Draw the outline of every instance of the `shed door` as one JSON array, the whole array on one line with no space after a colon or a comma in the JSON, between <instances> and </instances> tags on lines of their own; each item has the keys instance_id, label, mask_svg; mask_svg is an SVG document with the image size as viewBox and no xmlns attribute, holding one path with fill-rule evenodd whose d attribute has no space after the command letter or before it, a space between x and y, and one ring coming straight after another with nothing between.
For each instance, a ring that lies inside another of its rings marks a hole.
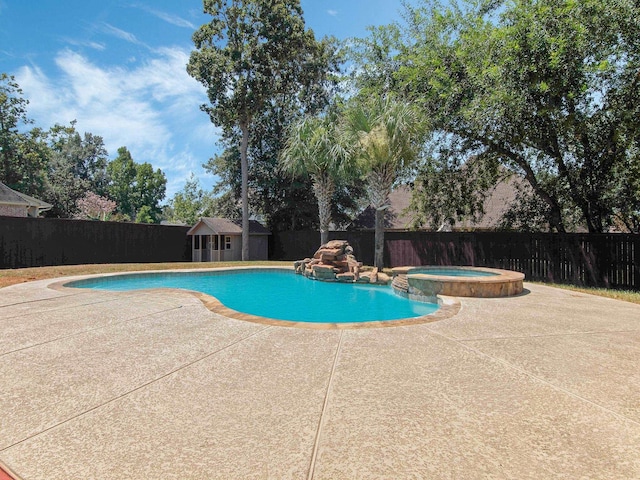
<instances>
[{"instance_id":1,"label":"shed door","mask_svg":"<svg viewBox=\"0 0 640 480\"><path fill-rule=\"evenodd\" d=\"M211 257L209 247L209 236L201 236L201 244L202 260L203 262L207 262L211 261Z\"/></svg>"}]
</instances>

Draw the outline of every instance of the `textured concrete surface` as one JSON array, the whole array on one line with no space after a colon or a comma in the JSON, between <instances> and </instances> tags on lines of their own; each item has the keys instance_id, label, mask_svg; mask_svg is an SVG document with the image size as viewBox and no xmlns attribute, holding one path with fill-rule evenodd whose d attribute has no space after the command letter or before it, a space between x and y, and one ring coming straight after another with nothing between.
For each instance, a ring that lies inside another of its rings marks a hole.
<instances>
[{"instance_id":1,"label":"textured concrete surface","mask_svg":"<svg viewBox=\"0 0 640 480\"><path fill-rule=\"evenodd\" d=\"M640 306L542 286L525 284L525 295L499 299L462 299L458 315L431 323L394 327L346 330L293 328L239 321L211 312L192 294L170 291L123 293L50 289L51 280L0 288L0 462L23 480L111 478L216 479L639 479L640 472Z\"/></svg>"}]
</instances>

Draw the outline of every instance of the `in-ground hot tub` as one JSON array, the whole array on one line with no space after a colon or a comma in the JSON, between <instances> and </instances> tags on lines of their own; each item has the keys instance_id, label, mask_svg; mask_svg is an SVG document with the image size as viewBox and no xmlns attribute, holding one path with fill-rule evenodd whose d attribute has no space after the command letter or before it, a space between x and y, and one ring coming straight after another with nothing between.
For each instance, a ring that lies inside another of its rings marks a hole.
<instances>
[{"instance_id":1,"label":"in-ground hot tub","mask_svg":"<svg viewBox=\"0 0 640 480\"><path fill-rule=\"evenodd\" d=\"M413 266L411 267L399 267L393 268L393 280L392 284L396 292L413 299L424 300L432 299L438 295L465 297L482 297L486 298L519 295L523 290L524 274L514 271L481 267L435 266Z\"/></svg>"}]
</instances>

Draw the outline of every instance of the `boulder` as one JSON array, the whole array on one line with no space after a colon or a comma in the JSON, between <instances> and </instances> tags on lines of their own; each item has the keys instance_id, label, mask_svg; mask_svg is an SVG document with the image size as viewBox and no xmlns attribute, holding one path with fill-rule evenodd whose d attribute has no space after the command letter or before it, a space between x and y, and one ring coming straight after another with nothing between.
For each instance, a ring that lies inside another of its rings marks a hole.
<instances>
[{"instance_id":1,"label":"boulder","mask_svg":"<svg viewBox=\"0 0 640 480\"><path fill-rule=\"evenodd\" d=\"M318 265L312 265L313 275L316 279L323 280L335 280L336 278L333 266L323 265L316 264Z\"/></svg>"},{"instance_id":2,"label":"boulder","mask_svg":"<svg viewBox=\"0 0 640 480\"><path fill-rule=\"evenodd\" d=\"M294 266L296 273L302 274L310 278L326 281L333 281L338 280L344 282L350 282L359 281L359 270L362 265L353 254L353 249L346 240L332 240L322 245L314 254L312 258L307 258L295 262Z\"/></svg>"},{"instance_id":3,"label":"boulder","mask_svg":"<svg viewBox=\"0 0 640 480\"><path fill-rule=\"evenodd\" d=\"M339 249L343 250L349 246L349 243L345 240L332 240L328 242L323 246L321 246L321 248L323 247L331 249Z\"/></svg>"},{"instance_id":4,"label":"boulder","mask_svg":"<svg viewBox=\"0 0 640 480\"><path fill-rule=\"evenodd\" d=\"M386 274L382 272L379 272L377 275L377 283L383 285L385 285L389 283L390 279L390 277Z\"/></svg>"},{"instance_id":5,"label":"boulder","mask_svg":"<svg viewBox=\"0 0 640 480\"><path fill-rule=\"evenodd\" d=\"M343 282L352 283L355 281L355 275L352 273L341 273L336 275L336 277L339 282Z\"/></svg>"},{"instance_id":6,"label":"boulder","mask_svg":"<svg viewBox=\"0 0 640 480\"><path fill-rule=\"evenodd\" d=\"M370 283L377 283L378 281L378 268L376 267L370 272L369 273Z\"/></svg>"},{"instance_id":7,"label":"boulder","mask_svg":"<svg viewBox=\"0 0 640 480\"><path fill-rule=\"evenodd\" d=\"M325 253L321 253L320 260L322 263L326 263L335 262L337 258L337 256L335 255Z\"/></svg>"},{"instance_id":8,"label":"boulder","mask_svg":"<svg viewBox=\"0 0 640 480\"><path fill-rule=\"evenodd\" d=\"M308 264L311 262L311 258L304 258L306 259L294 262L294 268L296 273L299 274L303 274L305 269L306 269Z\"/></svg>"}]
</instances>

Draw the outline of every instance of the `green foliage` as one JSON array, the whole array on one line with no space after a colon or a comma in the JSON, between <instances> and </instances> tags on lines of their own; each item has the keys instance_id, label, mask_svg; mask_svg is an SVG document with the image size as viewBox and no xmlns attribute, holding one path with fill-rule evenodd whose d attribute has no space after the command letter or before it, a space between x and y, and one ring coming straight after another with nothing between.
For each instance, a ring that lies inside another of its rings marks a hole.
<instances>
[{"instance_id":1,"label":"green foliage","mask_svg":"<svg viewBox=\"0 0 640 480\"><path fill-rule=\"evenodd\" d=\"M126 147L120 147L118 150L118 157L107 164L107 171L110 181L107 190L109 197L116 201L118 206L117 211L122 214L127 215L131 218L135 218L135 209L134 205L135 201L134 185L136 173L135 164L130 153Z\"/></svg>"},{"instance_id":2,"label":"green foliage","mask_svg":"<svg viewBox=\"0 0 640 480\"><path fill-rule=\"evenodd\" d=\"M364 102L368 99L386 95L398 91L398 83L396 77L397 72L401 65L398 54L402 47L401 33L398 25L393 24L388 26L368 27L369 35L364 38L354 38L347 47L347 55L354 65L349 74L349 80L355 87L354 96Z\"/></svg>"},{"instance_id":3,"label":"green foliage","mask_svg":"<svg viewBox=\"0 0 640 480\"><path fill-rule=\"evenodd\" d=\"M41 195L44 189L44 180L43 171L48 161L48 152L45 133L37 127L26 132L24 128L34 122L27 116L27 110L28 101L22 97L23 92L15 81L15 77L2 73L0 77L0 181L4 183L11 188L26 194L37 196Z\"/></svg>"},{"instance_id":4,"label":"green foliage","mask_svg":"<svg viewBox=\"0 0 640 480\"><path fill-rule=\"evenodd\" d=\"M285 148L281 151L280 166L283 171L293 177L299 176L310 177L312 181L314 193L318 203L321 244L327 243L332 210L332 201L337 185L347 183L352 180L355 175L355 166L351 160L351 156L349 140L344 133L335 116L313 116L309 115L292 124L289 129Z\"/></svg>"},{"instance_id":5,"label":"green foliage","mask_svg":"<svg viewBox=\"0 0 640 480\"><path fill-rule=\"evenodd\" d=\"M627 162L623 165L619 166L619 171L615 173L621 179L618 185L618 189L612 193L612 202L614 206L615 214L614 225L621 231L632 233L640 234L640 139L636 138L634 146L629 152L627 158Z\"/></svg>"},{"instance_id":6,"label":"green foliage","mask_svg":"<svg viewBox=\"0 0 640 480\"><path fill-rule=\"evenodd\" d=\"M156 218L152 209L149 205L142 205L137 212L135 223L157 223Z\"/></svg>"},{"instance_id":7,"label":"green foliage","mask_svg":"<svg viewBox=\"0 0 640 480\"><path fill-rule=\"evenodd\" d=\"M508 177L510 173L500 169L495 161L478 157L466 162L462 162L462 156L455 155L451 152L442 152L433 145L431 151L418 166L415 179L412 183L412 194L411 210L415 212L414 227L427 226L434 230L441 230L462 221L479 221L484 213L484 202L488 191L500 180Z\"/></svg>"},{"instance_id":8,"label":"green foliage","mask_svg":"<svg viewBox=\"0 0 640 480\"><path fill-rule=\"evenodd\" d=\"M46 215L55 217L71 218L78 212L77 201L90 191L103 196L106 192L107 179L106 174L107 154L102 138L85 132L84 139L75 129L75 121L67 128L56 124L48 133L48 143L50 151L50 157L46 170L47 190L42 198L54 206Z\"/></svg>"},{"instance_id":9,"label":"green foliage","mask_svg":"<svg viewBox=\"0 0 640 480\"><path fill-rule=\"evenodd\" d=\"M370 204L376 211L375 226L375 247L374 266L383 268L384 234L384 212L388 205L388 198L394 186L412 173L413 168L417 163L419 153L423 144L422 124L418 112L407 102L390 96L355 102L347 112L347 125L354 147L354 154L364 181Z\"/></svg>"},{"instance_id":10,"label":"green foliage","mask_svg":"<svg viewBox=\"0 0 640 480\"><path fill-rule=\"evenodd\" d=\"M491 2L458 2L449 7L426 1L421 8L407 9L407 33L402 40L404 46L392 59L400 65L396 70L397 89L407 95L424 111L437 140L446 146L449 141L460 147L456 153L465 157L478 156L492 162L496 161L526 179L537 201L543 204L547 223L552 230L565 231L577 211L590 232L605 232L623 214L615 195L624 189L633 152L637 150L637 132L640 126L639 98L640 42L639 5L630 0L612 2L555 0L513 0L493 10ZM438 155L444 164L451 163L451 157Z\"/></svg>"},{"instance_id":11,"label":"green foliage","mask_svg":"<svg viewBox=\"0 0 640 480\"><path fill-rule=\"evenodd\" d=\"M109 197L117 202L117 212L125 218L134 219L139 222L152 223L157 222L161 213L159 202L164 198L167 180L163 172L158 168L155 172L149 163L138 164L134 162L129 151L126 147L119 147L118 152L118 157L107 165L107 172L110 181L107 190Z\"/></svg>"},{"instance_id":12,"label":"green foliage","mask_svg":"<svg viewBox=\"0 0 640 480\"><path fill-rule=\"evenodd\" d=\"M327 56L331 54L332 46L328 39L317 43L311 30L306 31L299 0L236 0L229 2L218 0L206 0L204 4L204 12L211 15L211 21L198 29L192 36L196 49L192 52L188 66L188 73L205 85L211 105L202 107L210 116L214 124L229 130L242 125L250 125L253 119L274 96L302 94L308 97L324 92L315 82L324 77L327 64ZM301 83L306 89L302 92L298 88Z\"/></svg>"},{"instance_id":13,"label":"green foliage","mask_svg":"<svg viewBox=\"0 0 640 480\"><path fill-rule=\"evenodd\" d=\"M347 127L351 132L352 141L356 146L356 155L360 168L369 184L370 199L374 208L382 207L387 199L373 193L379 189L390 189L396 181L405 177L416 163L423 139L420 118L417 111L406 101L387 96L356 103L347 111Z\"/></svg>"},{"instance_id":14,"label":"green foliage","mask_svg":"<svg viewBox=\"0 0 640 480\"><path fill-rule=\"evenodd\" d=\"M172 209L172 214L170 220L183 222L190 225L194 225L202 216L210 216L211 204L211 198L202 189L198 180L192 172L182 190L176 193L168 203Z\"/></svg>"}]
</instances>

